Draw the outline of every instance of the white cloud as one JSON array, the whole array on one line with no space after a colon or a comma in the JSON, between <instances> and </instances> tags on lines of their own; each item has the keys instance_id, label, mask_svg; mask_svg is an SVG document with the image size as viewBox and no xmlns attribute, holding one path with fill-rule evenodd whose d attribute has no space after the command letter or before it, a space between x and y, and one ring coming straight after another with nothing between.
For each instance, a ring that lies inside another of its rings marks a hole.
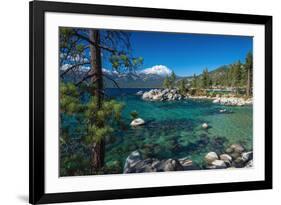
<instances>
[{"instance_id":1,"label":"white cloud","mask_svg":"<svg viewBox=\"0 0 281 205\"><path fill-rule=\"evenodd\" d=\"M72 65L68 64L64 64L59 68L62 70L66 70Z\"/></svg>"},{"instance_id":2,"label":"white cloud","mask_svg":"<svg viewBox=\"0 0 281 205\"><path fill-rule=\"evenodd\" d=\"M120 74L115 70L111 70L104 68L102 68L102 71L103 73L111 75L112 74L117 74L115 75Z\"/></svg>"},{"instance_id":3,"label":"white cloud","mask_svg":"<svg viewBox=\"0 0 281 205\"><path fill-rule=\"evenodd\" d=\"M171 75L172 72L173 71L164 65L156 65L150 68L147 68L141 71L140 72L140 73L149 74L155 74L163 76Z\"/></svg>"},{"instance_id":4,"label":"white cloud","mask_svg":"<svg viewBox=\"0 0 281 205\"><path fill-rule=\"evenodd\" d=\"M68 69L69 68L73 66L74 65L70 64L66 63L67 64L63 64L60 68L60 70L64 70L63 71ZM89 70L90 67L88 66L79 66L77 69L81 71L85 71Z\"/></svg>"},{"instance_id":5,"label":"white cloud","mask_svg":"<svg viewBox=\"0 0 281 205\"><path fill-rule=\"evenodd\" d=\"M105 68L102 68L102 72L107 74L111 74L111 71Z\"/></svg>"}]
</instances>

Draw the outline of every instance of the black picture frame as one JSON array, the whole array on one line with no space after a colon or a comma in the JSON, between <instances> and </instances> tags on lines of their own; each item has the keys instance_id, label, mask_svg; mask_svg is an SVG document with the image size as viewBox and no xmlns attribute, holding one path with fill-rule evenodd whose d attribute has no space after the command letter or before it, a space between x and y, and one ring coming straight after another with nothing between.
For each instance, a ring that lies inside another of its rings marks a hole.
<instances>
[{"instance_id":1,"label":"black picture frame","mask_svg":"<svg viewBox=\"0 0 281 205\"><path fill-rule=\"evenodd\" d=\"M30 75L30 108L29 106L30 138L29 150L30 154L29 177L29 202L35 204L82 201L101 200L144 197L191 194L223 192L251 190L272 189L272 16L207 12L161 9L115 6L54 2L32 1L29 6L30 18L29 26L30 24ZM170 19L193 20L216 22L240 23L265 25L265 120L265 180L261 181L238 182L234 183L205 184L177 186L146 188L125 189L117 190L76 192L66 193L45 193L45 173L44 156L45 152L44 141L45 97L44 54L44 34L45 30L44 26L45 12L77 13L120 16L143 17Z\"/></svg>"}]
</instances>

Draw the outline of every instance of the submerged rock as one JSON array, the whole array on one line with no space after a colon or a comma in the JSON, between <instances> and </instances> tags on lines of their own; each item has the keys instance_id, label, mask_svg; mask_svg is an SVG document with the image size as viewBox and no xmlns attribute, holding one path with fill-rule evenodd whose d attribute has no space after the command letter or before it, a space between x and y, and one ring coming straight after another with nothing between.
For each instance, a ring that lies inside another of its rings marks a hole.
<instances>
[{"instance_id":1,"label":"submerged rock","mask_svg":"<svg viewBox=\"0 0 281 205\"><path fill-rule=\"evenodd\" d=\"M134 127L136 126L139 126L145 124L145 121L143 119L139 118L135 119L129 124Z\"/></svg>"},{"instance_id":2,"label":"submerged rock","mask_svg":"<svg viewBox=\"0 0 281 205\"><path fill-rule=\"evenodd\" d=\"M202 128L207 129L209 128L209 125L207 123L203 123L202 126Z\"/></svg>"}]
</instances>

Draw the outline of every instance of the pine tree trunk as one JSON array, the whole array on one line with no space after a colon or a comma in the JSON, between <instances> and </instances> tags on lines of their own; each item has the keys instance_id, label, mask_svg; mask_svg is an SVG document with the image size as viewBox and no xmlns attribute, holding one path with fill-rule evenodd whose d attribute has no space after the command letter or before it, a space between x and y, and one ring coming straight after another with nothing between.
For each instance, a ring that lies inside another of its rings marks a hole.
<instances>
[{"instance_id":1,"label":"pine tree trunk","mask_svg":"<svg viewBox=\"0 0 281 205\"><path fill-rule=\"evenodd\" d=\"M95 42L96 45L94 45L90 44L91 62L91 69L92 69L91 73L93 73L92 81L94 84L93 94L96 98L98 107L100 108L102 104L103 96L102 92L103 88L102 68L101 63L101 51L99 46L100 42L100 34L98 30L90 29L89 33L89 37L91 42ZM103 139L98 142L93 143L92 149L92 153L91 160L92 158L91 167L92 171L96 171L100 169L104 164L105 146L104 140ZM104 126L102 125L96 125L99 126Z\"/></svg>"},{"instance_id":2,"label":"pine tree trunk","mask_svg":"<svg viewBox=\"0 0 281 205\"><path fill-rule=\"evenodd\" d=\"M248 69L247 78L247 84L246 93L247 97L249 97L251 93L251 85L250 80L251 82L250 75L250 69Z\"/></svg>"}]
</instances>

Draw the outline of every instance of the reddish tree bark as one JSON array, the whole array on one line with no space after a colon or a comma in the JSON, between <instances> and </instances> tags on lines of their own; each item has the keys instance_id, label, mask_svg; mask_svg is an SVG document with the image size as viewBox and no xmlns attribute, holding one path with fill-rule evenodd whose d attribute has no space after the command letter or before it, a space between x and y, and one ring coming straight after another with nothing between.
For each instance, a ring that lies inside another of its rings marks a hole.
<instances>
[{"instance_id":1,"label":"reddish tree bark","mask_svg":"<svg viewBox=\"0 0 281 205\"><path fill-rule=\"evenodd\" d=\"M98 108L100 108L102 104L103 96L102 92L103 88L102 68L101 63L101 51L99 46L100 42L100 35L99 31L94 29L90 29L89 33L89 37L91 42L95 42L95 44L90 44L90 51L91 57L90 59L92 72L91 70L92 75L93 73L92 81L94 85L93 94L95 97L97 101ZM91 163L92 171L96 171L100 169L104 164L105 146L104 138L98 142L94 142L92 146L92 161ZM104 125L96 125L101 127Z\"/></svg>"}]
</instances>

